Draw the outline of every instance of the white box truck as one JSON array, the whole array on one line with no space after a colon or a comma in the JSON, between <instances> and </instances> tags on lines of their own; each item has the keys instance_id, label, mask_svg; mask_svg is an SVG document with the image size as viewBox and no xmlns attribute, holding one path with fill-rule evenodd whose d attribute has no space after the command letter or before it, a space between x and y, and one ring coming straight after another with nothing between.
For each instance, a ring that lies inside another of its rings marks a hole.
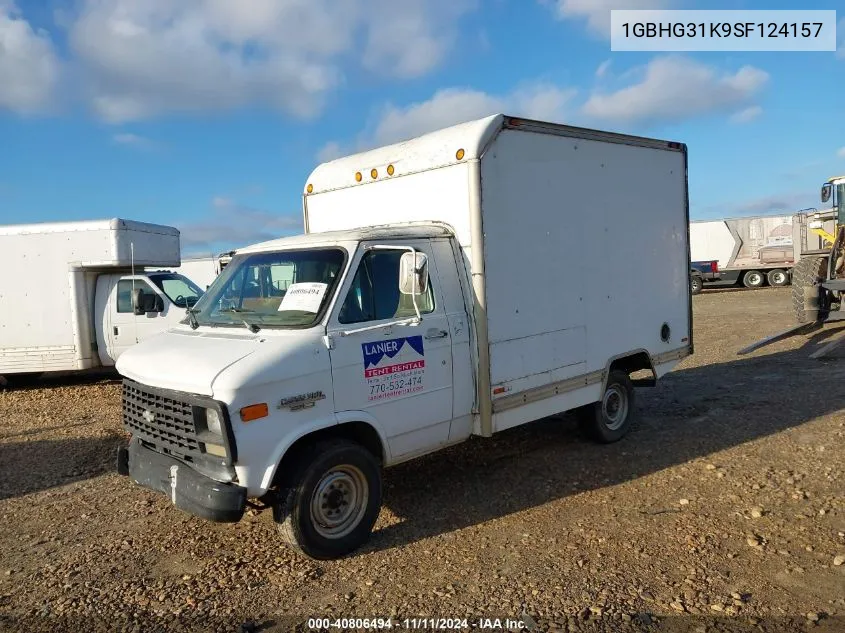
<instances>
[{"instance_id":1,"label":"white box truck","mask_svg":"<svg viewBox=\"0 0 845 633\"><path fill-rule=\"evenodd\" d=\"M634 412L634 386L650 386L692 352L686 145L496 115L317 166L307 181L304 196L305 235L240 248L191 313L191 322L128 350L116 365L123 376L124 424L133 437L118 453L118 470L139 485L165 493L176 507L218 522L239 521L247 505L271 509L285 539L313 558L335 558L353 551L368 538L382 504L381 469L465 441L472 435L486 436L557 413L575 410L585 429L600 442L615 442L627 433ZM646 284L625 273L633 267L654 273Z\"/></svg>"},{"instance_id":2,"label":"white box truck","mask_svg":"<svg viewBox=\"0 0 845 633\"><path fill-rule=\"evenodd\" d=\"M175 228L121 219L0 226L0 250L11 267L0 278L0 375L7 381L46 372L71 371L113 366L122 353L137 342L166 329L185 317L185 309L197 301L203 292L190 279L171 273L146 273L143 267L179 265L180 259L179 231Z\"/></svg>"}]
</instances>

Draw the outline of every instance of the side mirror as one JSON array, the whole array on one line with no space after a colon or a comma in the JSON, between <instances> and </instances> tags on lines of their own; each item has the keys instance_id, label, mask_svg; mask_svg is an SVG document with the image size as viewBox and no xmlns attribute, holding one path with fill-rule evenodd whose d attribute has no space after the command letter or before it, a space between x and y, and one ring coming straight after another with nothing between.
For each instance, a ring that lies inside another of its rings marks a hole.
<instances>
[{"instance_id":1,"label":"side mirror","mask_svg":"<svg viewBox=\"0 0 845 633\"><path fill-rule=\"evenodd\" d=\"M821 202L824 203L828 202L830 200L832 192L832 183L825 183L821 189Z\"/></svg>"},{"instance_id":2,"label":"side mirror","mask_svg":"<svg viewBox=\"0 0 845 633\"><path fill-rule=\"evenodd\" d=\"M402 255L400 262L399 279L399 289L402 294L411 295L421 295L427 292L428 278L428 262L427 257L424 253L418 252L407 252Z\"/></svg>"},{"instance_id":3,"label":"side mirror","mask_svg":"<svg viewBox=\"0 0 845 633\"><path fill-rule=\"evenodd\" d=\"M146 313L143 306L143 292L141 288L135 288L132 292L132 304L133 312L137 317Z\"/></svg>"}]
</instances>

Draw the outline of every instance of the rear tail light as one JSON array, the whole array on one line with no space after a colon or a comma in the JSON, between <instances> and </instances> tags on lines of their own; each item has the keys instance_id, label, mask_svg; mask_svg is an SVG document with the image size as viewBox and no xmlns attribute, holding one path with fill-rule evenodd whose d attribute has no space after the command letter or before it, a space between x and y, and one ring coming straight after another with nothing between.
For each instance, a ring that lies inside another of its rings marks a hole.
<instances>
[{"instance_id":1,"label":"rear tail light","mask_svg":"<svg viewBox=\"0 0 845 633\"><path fill-rule=\"evenodd\" d=\"M718 262L716 261L712 261L711 264L711 272L713 273L717 273L719 269L718 268Z\"/></svg>"}]
</instances>

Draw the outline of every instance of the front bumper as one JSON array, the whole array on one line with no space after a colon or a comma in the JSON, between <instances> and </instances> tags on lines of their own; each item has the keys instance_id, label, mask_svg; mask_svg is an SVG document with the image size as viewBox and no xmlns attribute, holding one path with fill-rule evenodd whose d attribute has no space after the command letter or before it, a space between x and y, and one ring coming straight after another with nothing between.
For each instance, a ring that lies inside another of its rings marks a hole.
<instances>
[{"instance_id":1,"label":"front bumper","mask_svg":"<svg viewBox=\"0 0 845 633\"><path fill-rule=\"evenodd\" d=\"M118 449L117 462L119 473L130 477L135 483L152 490L165 494L175 506L195 516L215 522L238 522L245 512L247 497L247 489L230 483L219 482L197 472L187 464L169 456L158 453L142 445L140 441L133 437L128 447Z\"/></svg>"}]
</instances>

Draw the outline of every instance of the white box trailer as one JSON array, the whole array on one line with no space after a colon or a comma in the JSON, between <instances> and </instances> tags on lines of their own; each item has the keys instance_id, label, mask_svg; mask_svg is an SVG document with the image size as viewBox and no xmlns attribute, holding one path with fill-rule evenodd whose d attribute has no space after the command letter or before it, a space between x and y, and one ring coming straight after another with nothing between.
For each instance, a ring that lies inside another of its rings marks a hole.
<instances>
[{"instance_id":1,"label":"white box trailer","mask_svg":"<svg viewBox=\"0 0 845 633\"><path fill-rule=\"evenodd\" d=\"M304 194L305 235L240 248L197 306L194 322L135 347L120 358L117 368L124 377L124 422L133 439L119 454L120 471L142 485L169 495L176 507L215 521L239 521L250 497L273 509L286 539L314 558L332 558L352 551L369 536L381 501L381 469L465 440L472 435L487 436L549 415L574 410L592 437L605 443L620 440L631 426L634 386L651 386L693 350L689 258L686 145L497 115L320 165L309 175ZM185 411L178 439L159 403ZM651 271L648 284L624 273L632 268Z\"/></svg>"},{"instance_id":2,"label":"white box trailer","mask_svg":"<svg viewBox=\"0 0 845 633\"><path fill-rule=\"evenodd\" d=\"M0 376L10 379L16 375L58 371L70 371L112 366L123 351L137 342L162 330L184 318L186 303L195 302L201 294L195 284L177 274L145 274L144 267L178 265L180 261L179 232L175 228L115 218L108 220L0 226L0 251L12 265L11 274L0 275ZM140 299L141 305L132 305L135 299ZM181 294L181 304L173 300ZM133 300L133 290L140 295Z\"/></svg>"},{"instance_id":3,"label":"white box trailer","mask_svg":"<svg viewBox=\"0 0 845 633\"><path fill-rule=\"evenodd\" d=\"M766 215L691 222L690 229L691 253L692 261L706 261L717 260L720 274L717 280L703 280L708 285L733 285L740 283L749 288L761 287L767 283L772 286L784 286L790 283L790 271L803 253L822 250L825 245L824 231L814 230L812 215L800 212L793 214ZM832 230L832 222L822 223L816 228Z\"/></svg>"}]
</instances>

